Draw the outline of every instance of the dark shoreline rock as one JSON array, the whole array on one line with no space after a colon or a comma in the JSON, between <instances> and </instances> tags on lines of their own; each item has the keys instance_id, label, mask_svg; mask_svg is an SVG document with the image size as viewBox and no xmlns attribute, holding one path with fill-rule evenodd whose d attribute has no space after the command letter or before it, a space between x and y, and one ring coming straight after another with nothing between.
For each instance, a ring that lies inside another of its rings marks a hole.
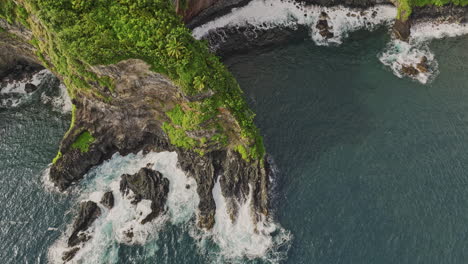
<instances>
[{"instance_id":1,"label":"dark shoreline rock","mask_svg":"<svg viewBox=\"0 0 468 264\"><path fill-rule=\"evenodd\" d=\"M69 247L73 247L90 239L87 235L79 234L83 231L86 231L100 215L101 211L97 204L91 201L87 201L80 204L79 212L73 224L73 229L72 233L69 238L67 243Z\"/></svg>"},{"instance_id":2,"label":"dark shoreline rock","mask_svg":"<svg viewBox=\"0 0 468 264\"><path fill-rule=\"evenodd\" d=\"M169 180L163 176L160 172L147 168L142 168L137 173L132 175L127 174L121 175L120 190L123 195L128 195L130 189L135 195L134 201L131 202L137 205L142 199L151 200L151 208L152 212L142 220L141 225L151 221L160 215L165 211L165 206L169 190Z\"/></svg>"},{"instance_id":3,"label":"dark shoreline rock","mask_svg":"<svg viewBox=\"0 0 468 264\"><path fill-rule=\"evenodd\" d=\"M103 196L100 202L102 204L107 208L110 209L112 209L114 205L114 197L112 191L107 191Z\"/></svg>"}]
</instances>

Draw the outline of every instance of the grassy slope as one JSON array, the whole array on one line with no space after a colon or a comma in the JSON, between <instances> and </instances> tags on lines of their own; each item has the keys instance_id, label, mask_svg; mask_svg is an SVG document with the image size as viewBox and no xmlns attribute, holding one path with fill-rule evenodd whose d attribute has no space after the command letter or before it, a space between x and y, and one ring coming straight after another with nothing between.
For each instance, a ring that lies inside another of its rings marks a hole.
<instances>
[{"instance_id":1,"label":"grassy slope","mask_svg":"<svg viewBox=\"0 0 468 264\"><path fill-rule=\"evenodd\" d=\"M412 12L412 7L417 6L419 7L424 6L430 5L441 6L449 4L459 5L460 6L464 6L468 5L468 0L398 0L399 5L398 8L398 13L397 18L406 21L410 16Z\"/></svg>"},{"instance_id":2,"label":"grassy slope","mask_svg":"<svg viewBox=\"0 0 468 264\"><path fill-rule=\"evenodd\" d=\"M254 114L247 106L237 82L215 55L210 53L205 43L194 39L176 14L170 0L17 0L18 7L10 0L0 0L0 16L11 22L18 21L32 29L35 38L30 42L38 48L37 55L44 63L62 76L71 96L79 94L90 94L105 101L112 99L89 86L90 82L98 83L103 88L112 91L113 84L110 80L97 76L89 70L90 65L111 64L130 58L139 58L150 64L153 71L165 74L181 87L185 94L192 95L210 90L216 92L213 97L186 105L176 107L166 114L172 122L166 122L163 127L174 145L195 150L202 154L207 145L219 145L228 146L238 150L245 159L261 159L265 152L261 136L253 122ZM240 136L227 135L223 127L223 123L217 117L222 109L228 109L234 116L240 127ZM211 138L196 139L188 137L186 131L199 129L202 122L210 124L205 129L214 129L218 132ZM29 13L42 22L36 23L28 17Z\"/></svg>"}]
</instances>

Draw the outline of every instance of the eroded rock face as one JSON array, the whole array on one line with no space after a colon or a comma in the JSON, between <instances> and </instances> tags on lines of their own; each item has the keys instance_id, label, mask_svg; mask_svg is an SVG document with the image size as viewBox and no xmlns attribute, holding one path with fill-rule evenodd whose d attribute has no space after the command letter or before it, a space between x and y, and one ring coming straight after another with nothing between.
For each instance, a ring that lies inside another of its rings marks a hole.
<instances>
[{"instance_id":1,"label":"eroded rock face","mask_svg":"<svg viewBox=\"0 0 468 264\"><path fill-rule=\"evenodd\" d=\"M69 247L73 247L78 245L82 242L88 241L90 237L82 232L87 230L93 223L101 214L101 211L97 204L91 201L87 201L80 204L79 212L73 224L72 233L69 238L67 243Z\"/></svg>"},{"instance_id":2,"label":"eroded rock face","mask_svg":"<svg viewBox=\"0 0 468 264\"><path fill-rule=\"evenodd\" d=\"M149 168L142 168L138 173L131 175L127 174L121 175L120 190L124 195L128 195L130 189L135 195L134 199L132 203L136 204L143 199L151 201L151 208L152 212L142 220L141 224L145 224L153 220L165 211L165 206L169 190L169 180L162 175L161 173Z\"/></svg>"},{"instance_id":3,"label":"eroded rock face","mask_svg":"<svg viewBox=\"0 0 468 264\"><path fill-rule=\"evenodd\" d=\"M468 6L458 6L451 4L442 6L430 5L422 7L413 7L411 18L413 21L422 22L427 21L433 23L439 23L443 22L450 23L468 23Z\"/></svg>"}]
</instances>

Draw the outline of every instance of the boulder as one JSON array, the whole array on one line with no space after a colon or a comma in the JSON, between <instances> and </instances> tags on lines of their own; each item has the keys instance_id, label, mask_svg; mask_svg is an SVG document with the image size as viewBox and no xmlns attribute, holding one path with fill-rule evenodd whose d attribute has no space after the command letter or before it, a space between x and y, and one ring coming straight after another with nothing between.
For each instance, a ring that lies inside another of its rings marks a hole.
<instances>
[{"instance_id":1,"label":"boulder","mask_svg":"<svg viewBox=\"0 0 468 264\"><path fill-rule=\"evenodd\" d=\"M107 191L103 196L100 202L102 204L107 208L110 209L112 209L114 205L114 197L112 191Z\"/></svg>"},{"instance_id":2,"label":"boulder","mask_svg":"<svg viewBox=\"0 0 468 264\"><path fill-rule=\"evenodd\" d=\"M80 232L87 230L91 225L100 215L101 211L97 204L91 201L81 202L80 206L79 213L75 220L73 224L73 231L71 235L68 240L68 246L73 247L79 244L79 243L87 241L90 237L86 235L80 234Z\"/></svg>"},{"instance_id":3,"label":"boulder","mask_svg":"<svg viewBox=\"0 0 468 264\"><path fill-rule=\"evenodd\" d=\"M130 189L135 195L134 204L138 203L143 199L151 201L151 208L152 212L142 220L141 224L144 224L153 220L165 211L165 205L169 190L169 180L160 173L147 167L140 169L140 171L133 175L125 174L121 176L120 189L123 195L127 195Z\"/></svg>"}]
</instances>

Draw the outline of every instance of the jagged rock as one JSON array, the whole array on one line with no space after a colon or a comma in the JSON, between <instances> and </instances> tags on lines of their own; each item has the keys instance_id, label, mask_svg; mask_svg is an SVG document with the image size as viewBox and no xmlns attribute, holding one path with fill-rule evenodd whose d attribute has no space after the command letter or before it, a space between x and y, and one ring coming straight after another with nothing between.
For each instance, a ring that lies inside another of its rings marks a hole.
<instances>
[{"instance_id":1,"label":"jagged rock","mask_svg":"<svg viewBox=\"0 0 468 264\"><path fill-rule=\"evenodd\" d=\"M77 247L75 247L70 250L64 252L62 256L62 260L65 262L67 262L74 258L76 254L79 250L81 248Z\"/></svg>"},{"instance_id":2,"label":"jagged rock","mask_svg":"<svg viewBox=\"0 0 468 264\"><path fill-rule=\"evenodd\" d=\"M426 56L424 56L420 59L422 60L416 65L417 70L422 73L425 73L429 71L429 69L428 60Z\"/></svg>"},{"instance_id":3,"label":"jagged rock","mask_svg":"<svg viewBox=\"0 0 468 264\"><path fill-rule=\"evenodd\" d=\"M80 206L79 213L75 220L73 224L73 230L71 235L68 240L68 246L71 247L75 246L82 242L89 240L89 236L84 235L80 235L80 232L87 230L90 226L100 215L101 211L97 204L91 201L81 202Z\"/></svg>"},{"instance_id":4,"label":"jagged rock","mask_svg":"<svg viewBox=\"0 0 468 264\"><path fill-rule=\"evenodd\" d=\"M151 208L152 212L142 220L141 225L151 221L165 211L165 205L169 189L169 180L162 175L161 173L149 168L142 168L140 171L133 175L125 174L121 176L120 189L123 194L127 195L130 189L135 194L136 204L143 199L147 200L151 200Z\"/></svg>"},{"instance_id":5,"label":"jagged rock","mask_svg":"<svg viewBox=\"0 0 468 264\"><path fill-rule=\"evenodd\" d=\"M394 22L393 31L394 35L397 39L408 42L410 36L410 32L411 26L409 20L405 20L405 21L398 19Z\"/></svg>"},{"instance_id":6,"label":"jagged rock","mask_svg":"<svg viewBox=\"0 0 468 264\"><path fill-rule=\"evenodd\" d=\"M419 72L416 68L411 65L403 65L401 69L401 72L406 75L411 76L415 76L419 74Z\"/></svg>"},{"instance_id":7,"label":"jagged rock","mask_svg":"<svg viewBox=\"0 0 468 264\"><path fill-rule=\"evenodd\" d=\"M112 209L114 205L114 197L112 191L107 191L103 196L100 202L106 207L109 209Z\"/></svg>"},{"instance_id":8,"label":"jagged rock","mask_svg":"<svg viewBox=\"0 0 468 264\"><path fill-rule=\"evenodd\" d=\"M329 19L328 15L326 12L322 12L318 21L315 28L319 30L319 34L324 38L329 39L334 37L334 33L330 31L331 29L331 28L328 23L328 20L326 19Z\"/></svg>"},{"instance_id":9,"label":"jagged rock","mask_svg":"<svg viewBox=\"0 0 468 264\"><path fill-rule=\"evenodd\" d=\"M35 85L31 83L27 83L25 86L25 90L27 93L31 93L35 91L35 89L36 91L38 87Z\"/></svg>"}]
</instances>

